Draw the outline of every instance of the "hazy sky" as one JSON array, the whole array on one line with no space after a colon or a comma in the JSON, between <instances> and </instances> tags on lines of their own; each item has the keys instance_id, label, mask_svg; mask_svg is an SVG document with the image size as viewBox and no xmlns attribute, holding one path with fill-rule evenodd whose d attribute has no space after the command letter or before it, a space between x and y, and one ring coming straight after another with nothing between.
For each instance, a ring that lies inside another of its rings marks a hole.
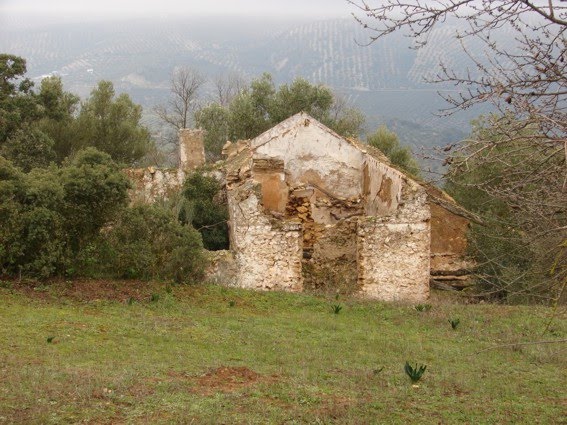
<instances>
[{"instance_id":1,"label":"hazy sky","mask_svg":"<svg viewBox=\"0 0 567 425\"><path fill-rule=\"evenodd\" d=\"M23 13L31 13L45 15L55 15L62 18L81 17L141 17L148 16L161 17L181 15L187 15L192 16L218 14L257 16L294 16L319 17L339 16L348 17L354 8L344 0L0 0L0 15L5 18L11 15L19 15Z\"/></svg>"}]
</instances>

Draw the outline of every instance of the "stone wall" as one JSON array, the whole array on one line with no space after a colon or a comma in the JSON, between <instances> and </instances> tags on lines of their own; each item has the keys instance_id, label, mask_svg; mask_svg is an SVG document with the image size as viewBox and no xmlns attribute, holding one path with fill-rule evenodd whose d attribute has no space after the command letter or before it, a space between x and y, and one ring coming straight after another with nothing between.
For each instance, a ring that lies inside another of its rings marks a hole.
<instances>
[{"instance_id":1,"label":"stone wall","mask_svg":"<svg viewBox=\"0 0 567 425\"><path fill-rule=\"evenodd\" d=\"M358 277L361 294L367 297L388 301L423 302L429 297L430 257L430 213L425 190L412 182L406 181L398 211L394 215L379 217L367 216L359 219L357 234L358 260Z\"/></svg>"},{"instance_id":2,"label":"stone wall","mask_svg":"<svg viewBox=\"0 0 567 425\"><path fill-rule=\"evenodd\" d=\"M127 169L124 171L132 183L132 188L130 192L130 202L152 203L159 199L168 198L179 191L182 186L187 173L180 169L157 169L154 167L139 169Z\"/></svg>"},{"instance_id":3,"label":"stone wall","mask_svg":"<svg viewBox=\"0 0 567 425\"><path fill-rule=\"evenodd\" d=\"M231 219L231 246L238 268L237 286L253 289L299 291L303 290L303 281L301 271L302 247L302 223L271 218L264 213L256 192L257 188L252 187L251 181L238 187L228 190L228 200Z\"/></svg>"}]
</instances>

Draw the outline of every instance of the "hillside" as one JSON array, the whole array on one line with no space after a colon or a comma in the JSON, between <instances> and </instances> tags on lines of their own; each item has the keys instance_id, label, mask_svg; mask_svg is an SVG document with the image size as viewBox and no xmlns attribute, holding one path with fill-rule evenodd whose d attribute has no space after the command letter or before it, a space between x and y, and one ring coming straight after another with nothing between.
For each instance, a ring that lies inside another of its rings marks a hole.
<instances>
[{"instance_id":1,"label":"hillside","mask_svg":"<svg viewBox=\"0 0 567 425\"><path fill-rule=\"evenodd\" d=\"M310 295L273 292L263 293L217 287L195 286L167 287L139 282L69 281L51 285L23 287L3 281L0 290L3 306L0 310L0 383L0 423L246 423L271 424L292 423L359 424L364 423L419 424L484 423L514 424L559 423L564 412L563 368L565 344L503 346L499 345L544 339L560 341L567 334L565 315L558 317L545 337L540 336L552 309L533 306L465 305L435 297L430 310L418 311L415 307L347 299L325 299ZM406 361L428 366L421 380L413 385L403 369ZM461 323L453 330L447 320L459 318ZM342 307L338 315L333 313L334 304Z\"/></svg>"},{"instance_id":2,"label":"hillside","mask_svg":"<svg viewBox=\"0 0 567 425\"><path fill-rule=\"evenodd\" d=\"M164 102L168 95L169 79L174 66L189 65L212 77L233 72L250 79L264 72L270 72L278 83L289 82L299 76L329 85L368 116L368 129L372 130L380 123L389 123L395 120L403 141L413 147L439 145L463 137L468 130L468 122L482 111L472 110L447 118L441 118L433 115L446 104L436 95L439 90L449 94L455 88L425 84L423 78L435 76L439 61L463 70L467 67L466 58L457 42L450 37L457 28L449 23L435 31L427 48L417 51L410 49L407 38L398 34L367 46L368 34L350 18L316 21L287 21L216 18L208 20L157 19L150 21L71 23L23 25L17 20L0 28L0 50L27 57L30 75L38 80L45 75L54 74L61 75L68 89L85 97L99 79L111 79L118 89L128 93L149 111L153 105ZM473 53L481 54L480 47L473 44L469 46Z\"/></svg>"}]
</instances>

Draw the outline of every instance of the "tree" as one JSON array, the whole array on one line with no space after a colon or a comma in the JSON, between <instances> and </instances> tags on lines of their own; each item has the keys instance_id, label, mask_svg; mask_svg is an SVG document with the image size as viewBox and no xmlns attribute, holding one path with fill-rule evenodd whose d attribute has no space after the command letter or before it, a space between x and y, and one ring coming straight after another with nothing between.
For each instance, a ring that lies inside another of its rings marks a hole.
<instances>
[{"instance_id":1,"label":"tree","mask_svg":"<svg viewBox=\"0 0 567 425\"><path fill-rule=\"evenodd\" d=\"M477 153L479 143L466 141L459 154L470 158L456 158L449 168L446 190L465 207L483 218L484 226L473 226L470 239L473 253L478 263L482 286L487 292L509 300L531 298L539 301L559 296L567 274L567 250L562 246L566 234L559 229L567 229L567 197L561 188L565 174L563 154L550 147L532 143L533 129L527 128L517 134L514 143L500 144L502 119L498 117L484 117L475 122L471 140L484 140L484 149ZM546 164L545 176L538 170L542 163ZM511 128L517 126L510 117ZM493 127L493 122L498 122L498 127Z\"/></svg>"},{"instance_id":2,"label":"tree","mask_svg":"<svg viewBox=\"0 0 567 425\"><path fill-rule=\"evenodd\" d=\"M227 107L236 96L244 90L246 89L247 84L246 80L237 74L233 73L229 73L228 75L217 76L213 81L215 88L215 97L214 101L223 107Z\"/></svg>"},{"instance_id":3,"label":"tree","mask_svg":"<svg viewBox=\"0 0 567 425\"><path fill-rule=\"evenodd\" d=\"M359 111L347 107L345 102L335 96L327 86L312 84L299 77L290 84L284 84L277 88L270 74L266 73L252 81L249 87L243 89L229 101L228 106L224 106L219 103L212 103L197 111L196 116L197 125L208 131L205 141L209 156L216 158L220 157L220 149L228 139L235 140L253 138L280 122L293 115L302 111L308 113L342 135L347 136L356 136L360 133L364 120L362 115Z\"/></svg>"},{"instance_id":4,"label":"tree","mask_svg":"<svg viewBox=\"0 0 567 425\"><path fill-rule=\"evenodd\" d=\"M32 90L33 85L32 81L24 77L26 70L26 63L25 59L14 55L6 54L0 54L0 148L12 134L23 126L35 121L41 114L36 98Z\"/></svg>"},{"instance_id":5,"label":"tree","mask_svg":"<svg viewBox=\"0 0 567 425\"><path fill-rule=\"evenodd\" d=\"M207 80L196 70L186 67L179 67L174 70L171 80L171 88L170 86L171 97L167 106L156 106L155 111L159 118L176 129L188 128L190 126L192 117L195 109L200 90Z\"/></svg>"},{"instance_id":6,"label":"tree","mask_svg":"<svg viewBox=\"0 0 567 425\"><path fill-rule=\"evenodd\" d=\"M151 147L150 132L140 124L142 110L141 106L134 104L127 94L121 94L116 97L113 85L110 81L100 81L89 97L82 106L77 121L78 135L78 146L82 148L90 146L107 153L116 161L131 164L142 158Z\"/></svg>"},{"instance_id":7,"label":"tree","mask_svg":"<svg viewBox=\"0 0 567 425\"><path fill-rule=\"evenodd\" d=\"M53 148L57 158L57 162L60 163L68 156L81 148L79 147L81 129L76 122L76 117L80 101L79 97L71 93L64 91L62 81L60 77L51 76L42 80L37 98L39 104L42 109L43 114L42 118L38 121L36 127L51 138L54 143Z\"/></svg>"},{"instance_id":8,"label":"tree","mask_svg":"<svg viewBox=\"0 0 567 425\"><path fill-rule=\"evenodd\" d=\"M11 161L25 172L29 172L32 168L47 167L51 162L55 162L56 156L54 149L54 142L48 135L34 127L28 125L15 131L4 144L0 152L3 156Z\"/></svg>"},{"instance_id":9,"label":"tree","mask_svg":"<svg viewBox=\"0 0 567 425\"><path fill-rule=\"evenodd\" d=\"M420 172L419 165L413 157L411 151L408 147L402 147L396 134L388 129L384 124L378 128L376 132L367 136L367 143L372 146L378 149L388 157L392 163L410 174L414 176L419 176Z\"/></svg>"},{"instance_id":10,"label":"tree","mask_svg":"<svg viewBox=\"0 0 567 425\"><path fill-rule=\"evenodd\" d=\"M101 228L115 218L128 201L128 191L130 183L118 166L109 155L94 148L90 147L81 151L62 168L60 174L61 183L64 193L63 202L61 206L69 234L70 248L76 254L84 247L86 243L97 235Z\"/></svg>"},{"instance_id":11,"label":"tree","mask_svg":"<svg viewBox=\"0 0 567 425\"><path fill-rule=\"evenodd\" d=\"M454 20L461 25L455 35L470 61L470 68L458 70L441 63L438 75L429 81L450 84L461 89L458 94L445 96L448 103L447 114L479 104L491 104L496 112L482 131L475 131L464 143L447 146L444 151L450 154L445 163L451 165L453 176L465 170L476 175L465 186L468 190L484 192L494 202L499 202L516 218L521 219L519 212L533 223L524 228L524 220L509 220L509 227L518 232L531 232L530 237L543 242L547 235L555 235L560 241L549 255L559 261L567 245L567 227L564 219L567 207L567 56L567 7L556 0L536 2L525 0L491 0L383 1L373 4L369 1L348 0L366 16L357 16L358 21L371 32L370 39L374 41L397 31L405 31L414 41L414 47L418 49L424 46L435 29L447 20ZM483 46L482 57L475 56L466 43L473 40ZM499 35L504 31L513 35L515 45L503 44ZM544 272L540 270L540 279L545 279Z\"/></svg>"}]
</instances>

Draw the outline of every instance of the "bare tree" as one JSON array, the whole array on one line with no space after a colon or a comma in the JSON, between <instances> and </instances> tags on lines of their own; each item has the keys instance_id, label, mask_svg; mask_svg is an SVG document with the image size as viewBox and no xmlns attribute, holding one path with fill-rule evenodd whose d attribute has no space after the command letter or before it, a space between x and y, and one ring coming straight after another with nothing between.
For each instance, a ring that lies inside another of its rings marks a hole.
<instances>
[{"instance_id":1,"label":"bare tree","mask_svg":"<svg viewBox=\"0 0 567 425\"><path fill-rule=\"evenodd\" d=\"M179 67L174 70L171 81L171 97L166 107L162 105L156 107L154 110L158 117L166 123L177 129L186 128L191 124L192 116L197 107L196 103L198 99L200 89L205 84L206 80L199 72L191 68L185 67Z\"/></svg>"},{"instance_id":2,"label":"bare tree","mask_svg":"<svg viewBox=\"0 0 567 425\"><path fill-rule=\"evenodd\" d=\"M518 119L519 125L539 130L534 136L534 142L556 145L567 153L567 104L567 6L559 6L560 1L502 0L463 0L407 1L395 0L381 1L347 0L362 12L363 16L354 14L358 22L370 31L370 40L374 41L396 31L407 30L414 41L414 47L418 49L426 45L429 37L437 26L452 18L459 21L462 29L454 33L471 62L471 68L460 70L452 69L440 63L440 73L430 81L450 83L463 89L456 95L444 96L449 103L446 113L471 107L476 104L490 102L504 115L512 115ZM482 42L486 58L475 57L467 48L464 41L469 38L474 38ZM514 34L517 46L513 49L507 44L501 46L496 35L503 29ZM506 129L510 128L506 119Z\"/></svg>"},{"instance_id":3,"label":"bare tree","mask_svg":"<svg viewBox=\"0 0 567 425\"><path fill-rule=\"evenodd\" d=\"M508 232L541 256L547 255L540 279L553 272L563 291L567 283L567 21L567 5L561 0L417 0L413 1L391 0L380 1L364 0L347 0L360 11L354 14L357 21L369 31L370 43L400 30L411 37L415 50L424 47L439 26L450 20L459 24L454 36L469 60L469 66L458 70L442 63L434 77L428 78L429 82L450 84L460 89L456 95L443 95L449 106L440 113L448 114L479 104L491 104L496 113L488 118L483 131L475 131L467 141L444 147L445 161L456 182L483 193L505 206L507 223L500 223ZM492 257L486 260L497 264L503 259ZM482 46L479 50L472 49L471 45ZM495 220L505 219L494 215Z\"/></svg>"},{"instance_id":4,"label":"bare tree","mask_svg":"<svg viewBox=\"0 0 567 425\"><path fill-rule=\"evenodd\" d=\"M226 75L217 76L213 81L216 92L216 97L215 101L223 107L228 107L233 98L248 87L249 83L242 77L238 74L234 73L230 73Z\"/></svg>"}]
</instances>

